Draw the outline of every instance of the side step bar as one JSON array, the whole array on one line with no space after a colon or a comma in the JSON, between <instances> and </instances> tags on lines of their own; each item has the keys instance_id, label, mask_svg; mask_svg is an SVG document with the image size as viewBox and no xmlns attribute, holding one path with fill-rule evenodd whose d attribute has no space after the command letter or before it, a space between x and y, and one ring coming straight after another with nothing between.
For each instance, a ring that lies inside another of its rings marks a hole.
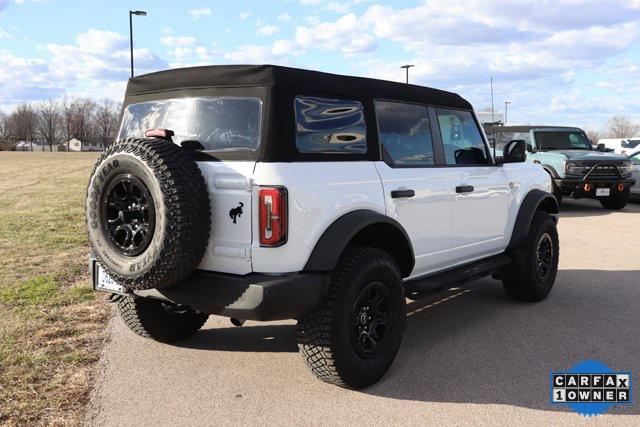
<instances>
[{"instance_id":1,"label":"side step bar","mask_svg":"<svg viewBox=\"0 0 640 427\"><path fill-rule=\"evenodd\" d=\"M429 276L420 278L405 282L405 289L407 298L414 300L427 296L432 293L446 287L475 280L492 274L511 263L511 258L507 255L502 254L484 259Z\"/></svg>"}]
</instances>

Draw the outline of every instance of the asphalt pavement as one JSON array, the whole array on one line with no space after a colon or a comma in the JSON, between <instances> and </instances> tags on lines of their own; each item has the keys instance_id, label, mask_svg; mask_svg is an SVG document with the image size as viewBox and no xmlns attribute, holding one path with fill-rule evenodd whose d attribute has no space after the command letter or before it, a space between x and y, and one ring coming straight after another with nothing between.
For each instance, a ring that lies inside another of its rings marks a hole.
<instances>
[{"instance_id":1,"label":"asphalt pavement","mask_svg":"<svg viewBox=\"0 0 640 427\"><path fill-rule=\"evenodd\" d=\"M345 425L398 424L409 425L440 424L543 425L572 423L640 425L640 402L636 395L632 405L614 407L607 415L589 419L549 403L549 371L569 369L574 363L587 359L601 360L615 370L633 371L634 390L640 390L640 204L631 204L621 212L604 211L597 202L565 200L560 222L560 267L555 286L549 298L538 304L515 303L507 298L499 282L486 278L417 302L409 302L407 328L399 354L387 375L378 384L361 391L350 391L320 382L312 375L297 352L294 321L261 323L248 321L241 329L231 325L228 319L213 316L196 336L173 345L160 344L131 333L116 315L110 323L111 338L101 359L102 373L93 395L87 423L94 425L124 426L141 425L217 425L314 424Z\"/></svg>"}]
</instances>

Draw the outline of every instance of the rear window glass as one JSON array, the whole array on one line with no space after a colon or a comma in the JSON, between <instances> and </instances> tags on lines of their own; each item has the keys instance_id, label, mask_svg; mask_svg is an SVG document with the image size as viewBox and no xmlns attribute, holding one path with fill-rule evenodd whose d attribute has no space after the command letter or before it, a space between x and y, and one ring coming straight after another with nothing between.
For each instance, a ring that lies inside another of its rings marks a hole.
<instances>
[{"instance_id":1,"label":"rear window glass","mask_svg":"<svg viewBox=\"0 0 640 427\"><path fill-rule=\"evenodd\" d=\"M299 153L358 154L363 154L367 152L366 137L366 130L362 103L353 100L335 99L297 96L295 100L296 138L296 145Z\"/></svg>"},{"instance_id":2,"label":"rear window glass","mask_svg":"<svg viewBox=\"0 0 640 427\"><path fill-rule=\"evenodd\" d=\"M171 129L174 133L173 142L178 143L188 140L199 141L207 151L235 151L240 150L253 151L260 145L261 101L256 98L242 98L222 97L210 98L192 97L144 102L128 105L124 111L118 139L133 137L143 137L147 129L160 128Z\"/></svg>"}]
</instances>

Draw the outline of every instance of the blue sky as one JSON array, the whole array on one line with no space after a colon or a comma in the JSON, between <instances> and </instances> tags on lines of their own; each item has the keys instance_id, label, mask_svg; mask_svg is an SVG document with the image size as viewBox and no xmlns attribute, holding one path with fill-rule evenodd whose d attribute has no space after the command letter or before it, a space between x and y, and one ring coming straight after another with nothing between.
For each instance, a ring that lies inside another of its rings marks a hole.
<instances>
[{"instance_id":1,"label":"blue sky","mask_svg":"<svg viewBox=\"0 0 640 427\"><path fill-rule=\"evenodd\" d=\"M610 116L620 113L640 122L640 0L537 0L507 1L499 0L393 1L375 0L201 1L0 0L0 108L7 111L22 101L36 101L68 95L120 99L129 74L128 31L128 9L143 9L150 15L134 18L136 73L183 66L228 63L274 63L345 74L360 75L403 81L402 63L413 63L411 82L459 92L481 110L490 105L489 78L494 75L496 108L502 109L504 100L510 99L509 122L575 125L601 130Z\"/></svg>"}]
</instances>

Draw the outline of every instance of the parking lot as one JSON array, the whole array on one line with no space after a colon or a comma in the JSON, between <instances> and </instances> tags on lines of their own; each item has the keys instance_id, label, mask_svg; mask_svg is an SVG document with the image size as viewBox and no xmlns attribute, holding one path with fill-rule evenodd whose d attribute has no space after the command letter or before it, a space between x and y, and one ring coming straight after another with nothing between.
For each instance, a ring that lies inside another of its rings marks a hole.
<instances>
[{"instance_id":1,"label":"parking lot","mask_svg":"<svg viewBox=\"0 0 640 427\"><path fill-rule=\"evenodd\" d=\"M418 424L434 423L463 424L550 424L591 422L565 409L549 405L549 372L567 369L580 360L598 359L616 370L640 371L640 256L640 204L630 204L621 212L604 211L596 201L565 201L563 205L559 228L561 245L560 268L554 290L547 300L534 305L514 303L506 297L499 282L486 278L420 301L409 303L407 328L402 347L390 371L380 382L362 391L349 391L320 382L308 371L297 351L294 322L247 323L241 328L233 327L227 319L213 316L198 335L177 345L165 345L138 337L128 330L117 315L110 321L111 339L102 357L103 373L95 391L89 416L99 425L234 424L374 424L387 423ZM639 424L640 407L635 396L635 404L617 407L595 420L607 424ZM637 391L638 376L632 379Z\"/></svg>"}]
</instances>

